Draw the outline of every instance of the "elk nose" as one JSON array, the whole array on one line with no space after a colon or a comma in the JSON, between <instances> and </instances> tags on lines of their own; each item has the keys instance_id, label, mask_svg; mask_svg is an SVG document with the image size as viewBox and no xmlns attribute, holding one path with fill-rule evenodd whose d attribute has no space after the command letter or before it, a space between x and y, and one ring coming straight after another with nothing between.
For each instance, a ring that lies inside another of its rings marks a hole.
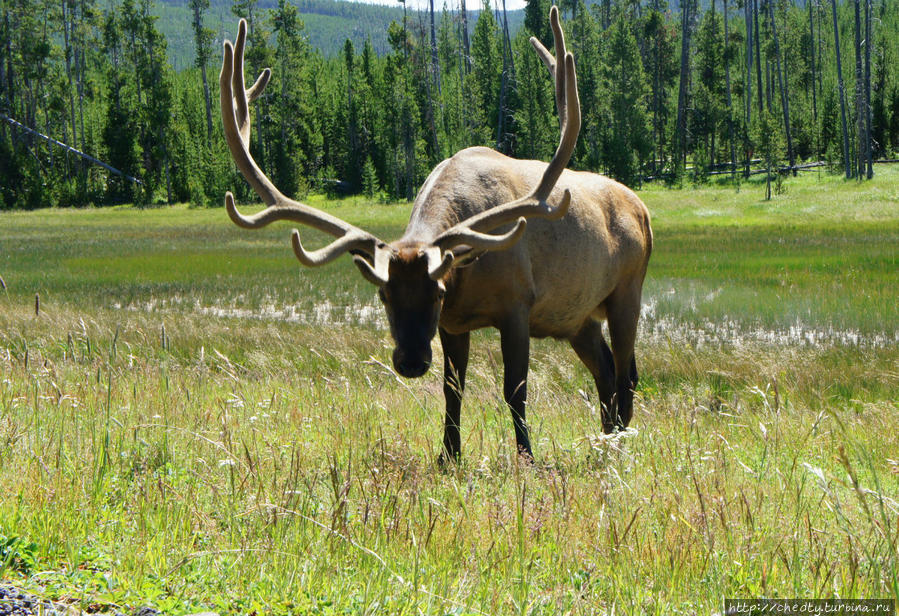
<instances>
[{"instance_id":1,"label":"elk nose","mask_svg":"<svg viewBox=\"0 0 899 616\"><path fill-rule=\"evenodd\" d=\"M402 376L408 378L415 378L424 375L428 370L431 364L430 357L412 356L397 351L394 352L393 361L395 370Z\"/></svg>"}]
</instances>

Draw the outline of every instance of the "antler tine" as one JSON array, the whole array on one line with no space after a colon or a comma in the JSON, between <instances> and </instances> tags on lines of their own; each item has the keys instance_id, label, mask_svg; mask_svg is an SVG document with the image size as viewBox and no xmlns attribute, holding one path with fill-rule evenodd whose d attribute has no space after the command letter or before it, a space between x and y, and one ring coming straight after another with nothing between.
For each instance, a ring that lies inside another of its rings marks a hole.
<instances>
[{"instance_id":1,"label":"antler tine","mask_svg":"<svg viewBox=\"0 0 899 616\"><path fill-rule=\"evenodd\" d=\"M292 243L295 255L302 264L310 267L324 265L334 260L346 252L362 251L371 254L383 248L383 246L376 244L372 247L372 238L368 233L352 231L323 248L308 253L302 245L299 232L295 228L292 233Z\"/></svg>"},{"instance_id":2,"label":"antler tine","mask_svg":"<svg viewBox=\"0 0 899 616\"><path fill-rule=\"evenodd\" d=\"M566 49L564 34L561 28L558 7L552 6L550 10L550 21L554 39L555 58L536 37L530 37L529 41L532 45L548 69L554 81L556 102L560 123L560 128L564 133L567 118L565 97L566 93L565 83L566 75L564 71L559 73L556 69L557 63L556 59L565 57Z\"/></svg>"},{"instance_id":3,"label":"antler tine","mask_svg":"<svg viewBox=\"0 0 899 616\"><path fill-rule=\"evenodd\" d=\"M354 265L355 264L365 279L377 286L384 286L389 281L389 268L390 252L387 250L378 250L374 256L373 263L358 255L353 256Z\"/></svg>"},{"instance_id":4,"label":"antler tine","mask_svg":"<svg viewBox=\"0 0 899 616\"><path fill-rule=\"evenodd\" d=\"M260 228L279 220L294 221L337 237L336 241L318 251L308 252L303 248L296 231L294 239L294 250L301 263L310 267L328 263L347 251L362 251L373 257L385 245L373 235L325 212L288 198L280 192L258 166L249 151L251 124L248 105L262 94L271 77L271 69L265 69L248 91L245 87L243 65L247 31L246 21L241 19L235 44L224 41L223 63L220 78L222 119L226 141L238 169L257 194L268 207L255 215L245 216L238 211L231 193L226 193L226 209L233 222L243 228Z\"/></svg>"},{"instance_id":5,"label":"antler tine","mask_svg":"<svg viewBox=\"0 0 899 616\"><path fill-rule=\"evenodd\" d=\"M469 231L488 231L522 217L533 217L557 219L565 215L570 204L571 195L568 189L564 191L562 199L554 209L547 201L560 176L567 166L575 147L580 129L581 119L576 73L573 55L565 49L564 37L559 21L558 10L554 5L549 13L553 31L557 57L553 58L539 41L532 37L531 42L555 79L557 104L557 109L560 115L560 142L554 155L536 188L528 196L484 211L461 222L439 235L432 243L446 250L461 244L468 244ZM557 65L557 58L562 58L561 71Z\"/></svg>"},{"instance_id":6,"label":"antler tine","mask_svg":"<svg viewBox=\"0 0 899 616\"><path fill-rule=\"evenodd\" d=\"M495 235L477 232L465 225L457 225L440 235L434 244L444 250L448 250L460 245L465 245L476 251L503 250L513 245L521 238L526 228L527 222L524 217L519 217L516 226L504 234Z\"/></svg>"},{"instance_id":7,"label":"antler tine","mask_svg":"<svg viewBox=\"0 0 899 616\"><path fill-rule=\"evenodd\" d=\"M562 123L562 131L556 152L533 195L539 201L544 201L549 195L562 172L567 166L575 147L580 129L581 117L574 60L573 56L570 52L566 52L564 60L565 110L565 119Z\"/></svg>"}]
</instances>

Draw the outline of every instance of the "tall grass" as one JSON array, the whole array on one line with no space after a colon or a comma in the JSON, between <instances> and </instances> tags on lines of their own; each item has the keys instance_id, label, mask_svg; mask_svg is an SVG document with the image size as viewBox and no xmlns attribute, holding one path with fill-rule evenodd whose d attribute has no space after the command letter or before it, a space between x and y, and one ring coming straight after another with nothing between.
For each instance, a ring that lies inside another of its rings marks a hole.
<instances>
[{"instance_id":1,"label":"tall grass","mask_svg":"<svg viewBox=\"0 0 899 616\"><path fill-rule=\"evenodd\" d=\"M0 295L0 533L11 547L0 561L0 577L95 610L151 604L174 615L209 608L231 613L368 614L700 614L719 610L724 597L899 597L899 436L895 429L899 386L895 268L899 213L869 195L894 190L886 173L864 191L849 183L797 181L785 199L761 206L749 188L642 193L655 215L656 245L645 298L648 312L637 347L641 376L632 431L603 436L592 381L566 344L540 340L533 345L528 410L538 463L528 468L515 458L510 418L501 398L502 362L495 333L477 333L462 414L463 462L445 473L435 463L441 441L443 402L438 367L419 381L401 381L389 368L390 341L377 316L347 308L371 301L372 291L344 262L318 270L300 270L291 257L285 228L252 234L231 228L220 210L52 211L0 216L0 270L9 288ZM328 204L329 209L386 237L395 237L409 208ZM801 214L815 195L842 192L847 214L832 207L815 218ZM703 207L725 212L705 217L690 209ZM41 315L33 315L33 293L41 294Z\"/></svg>"}]
</instances>

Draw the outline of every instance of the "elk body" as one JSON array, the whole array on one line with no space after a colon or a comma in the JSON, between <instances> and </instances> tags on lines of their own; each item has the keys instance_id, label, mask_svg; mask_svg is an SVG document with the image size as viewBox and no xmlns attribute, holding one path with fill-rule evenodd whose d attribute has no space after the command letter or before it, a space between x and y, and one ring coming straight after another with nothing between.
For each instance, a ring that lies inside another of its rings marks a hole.
<instances>
[{"instance_id":1,"label":"elk body","mask_svg":"<svg viewBox=\"0 0 899 616\"><path fill-rule=\"evenodd\" d=\"M431 367L431 340L439 332L444 355L445 426L442 459L451 461L461 455L460 410L469 355L470 331L491 326L500 331L504 371L504 397L511 410L519 453L532 456L525 411L530 337L550 337L567 340L594 377L601 403L603 429L607 433L629 425L637 377L634 348L642 288L652 244L649 214L641 200L627 187L597 174L566 170L581 124L573 56L566 51L556 7L549 13L555 41L555 58L534 37L530 40L554 77L561 130L560 143L551 163L513 159L485 147L465 148L433 169L417 196L403 237L389 244L333 216L284 197L258 167L249 154L249 103L261 94L271 75L267 68L249 90L245 90L242 64L247 25L241 20L235 46L226 41L220 84L225 135L237 166L269 208L251 217L238 213L231 193L226 194L227 213L238 226L256 229L277 220L292 220L338 237L320 251L306 251L295 229L292 238L295 255L306 266L318 266L349 252L363 276L377 286L395 344L392 363L400 376L420 377ZM601 329L606 320L612 345L607 345Z\"/></svg>"}]
</instances>

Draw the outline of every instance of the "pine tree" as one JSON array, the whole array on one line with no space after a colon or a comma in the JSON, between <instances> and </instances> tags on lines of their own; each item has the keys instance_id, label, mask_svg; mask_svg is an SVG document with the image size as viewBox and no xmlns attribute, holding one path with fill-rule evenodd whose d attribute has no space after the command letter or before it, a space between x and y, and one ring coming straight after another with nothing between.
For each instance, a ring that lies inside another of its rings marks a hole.
<instances>
[{"instance_id":1,"label":"pine tree","mask_svg":"<svg viewBox=\"0 0 899 616\"><path fill-rule=\"evenodd\" d=\"M598 22L583 0L576 0L574 17L565 24L568 45L576 59L579 95L582 109L597 110L601 107L604 94L602 69L603 65L602 51L603 41ZM570 166L597 169L601 167L602 151L602 134L604 129L601 113L583 113L580 135ZM541 75L543 89L553 93L553 83L544 69ZM528 49L529 55L534 55L532 50Z\"/></svg>"},{"instance_id":2,"label":"pine tree","mask_svg":"<svg viewBox=\"0 0 899 616\"><path fill-rule=\"evenodd\" d=\"M550 7L550 0L526 0L525 8L524 27L534 36L548 49L553 49L553 37L548 18Z\"/></svg>"},{"instance_id":3,"label":"pine tree","mask_svg":"<svg viewBox=\"0 0 899 616\"><path fill-rule=\"evenodd\" d=\"M772 197L772 180L776 181L777 190L779 194L780 180L778 169L781 163L784 139L783 141L782 125L775 118L774 114L766 109L756 116L754 127L754 139L756 146L756 153L761 157L766 176L766 188L765 198L769 201Z\"/></svg>"},{"instance_id":4,"label":"pine tree","mask_svg":"<svg viewBox=\"0 0 899 616\"><path fill-rule=\"evenodd\" d=\"M212 53L212 43L214 31L203 25L203 14L209 7L209 0L190 0L189 5L192 12L192 22L194 33L196 55L195 64L200 69L203 86L207 126L207 140L212 138L213 125L212 120L211 99L207 76L207 69Z\"/></svg>"},{"instance_id":5,"label":"pine tree","mask_svg":"<svg viewBox=\"0 0 899 616\"><path fill-rule=\"evenodd\" d=\"M498 119L498 106L502 65L498 25L494 17L488 0L484 0L483 8L476 23L471 42L472 66L470 94L478 118L486 124L478 142L482 145L492 144L492 137L496 134Z\"/></svg>"},{"instance_id":6,"label":"pine tree","mask_svg":"<svg viewBox=\"0 0 899 616\"><path fill-rule=\"evenodd\" d=\"M308 150L311 112L306 78L308 48L304 35L304 23L299 19L296 7L284 0L280 0L272 16L272 24L277 44L274 54L278 79L277 105L273 105L272 126L276 131L269 139L269 147L272 154L272 172L275 183L285 194L296 195L305 191L305 184L302 180L306 154Z\"/></svg>"},{"instance_id":7,"label":"pine tree","mask_svg":"<svg viewBox=\"0 0 899 616\"><path fill-rule=\"evenodd\" d=\"M652 167L653 174L658 173L665 167L667 136L666 128L672 115L671 102L672 93L678 73L676 50L676 40L677 34L674 28L666 22L664 15L659 10L653 9L646 14L643 30L647 49L644 62L651 86L650 108L652 119L653 142L655 151Z\"/></svg>"},{"instance_id":8,"label":"pine tree","mask_svg":"<svg viewBox=\"0 0 899 616\"><path fill-rule=\"evenodd\" d=\"M702 18L696 36L696 68L697 74L691 123L694 140L702 147L708 165L714 165L716 158L716 139L722 126L726 111L726 99L724 66L721 60L725 54L722 33L722 24L721 17L713 11L709 11ZM702 175L707 172L703 168Z\"/></svg>"},{"instance_id":9,"label":"pine tree","mask_svg":"<svg viewBox=\"0 0 899 616\"><path fill-rule=\"evenodd\" d=\"M641 182L641 165L651 153L650 124L646 109L648 88L636 40L627 20L620 17L612 25L609 31L609 46L604 65L604 75L607 85L608 99L607 126L603 139L604 160L611 176L626 184L636 184Z\"/></svg>"},{"instance_id":10,"label":"pine tree","mask_svg":"<svg viewBox=\"0 0 899 616\"><path fill-rule=\"evenodd\" d=\"M139 162L141 155L141 149L138 140L139 103L136 98L137 87L132 72L127 70L126 55L124 49L124 35L120 19L115 12L109 12L104 23L103 47L108 59L106 80L107 84L107 98L106 120L103 132L103 139L106 149L106 158L110 164L127 174L140 177ZM108 183L109 197L115 202L134 199L133 184L114 176Z\"/></svg>"}]
</instances>

